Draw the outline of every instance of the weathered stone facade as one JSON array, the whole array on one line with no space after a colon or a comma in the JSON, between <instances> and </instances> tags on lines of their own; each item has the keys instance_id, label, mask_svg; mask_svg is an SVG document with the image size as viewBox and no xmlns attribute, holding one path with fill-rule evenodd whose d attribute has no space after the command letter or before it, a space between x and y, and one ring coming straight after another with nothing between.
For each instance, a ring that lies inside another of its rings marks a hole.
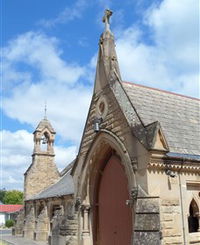
<instances>
[{"instance_id":1,"label":"weathered stone facade","mask_svg":"<svg viewBox=\"0 0 200 245\"><path fill-rule=\"evenodd\" d=\"M33 156L33 164L31 168L25 175L25 186L24 191L25 189L25 195L26 199L29 199L57 181L59 176L57 169L55 166L54 159L54 155L51 156L47 155L40 155L38 154Z\"/></svg>"},{"instance_id":2,"label":"weathered stone facade","mask_svg":"<svg viewBox=\"0 0 200 245\"><path fill-rule=\"evenodd\" d=\"M38 241L49 241L49 244L57 244L57 240L60 236L60 225L65 216L67 211L69 214L69 203L71 203L73 199L73 190L69 174L69 169L67 168L61 173L59 173L54 161L54 149L53 147L55 132L50 123L45 117L37 127L34 133L34 148L32 158L32 163L25 174L24 188L25 196L23 213L19 215L16 221L15 234L23 234L24 237ZM69 191L63 190L61 189L69 186ZM41 147L44 143L45 147ZM68 185L69 180L70 184Z\"/></svg>"},{"instance_id":3,"label":"weathered stone facade","mask_svg":"<svg viewBox=\"0 0 200 245\"><path fill-rule=\"evenodd\" d=\"M18 214L16 214L15 222L15 226L14 226L12 231L13 235L18 235L23 234L24 220L25 217L24 210L23 208L22 210L20 210Z\"/></svg>"},{"instance_id":4,"label":"weathered stone facade","mask_svg":"<svg viewBox=\"0 0 200 245\"><path fill-rule=\"evenodd\" d=\"M106 245L102 242L101 224L99 216L100 204L100 188L106 167L113 156L118 160L122 169L127 182L128 199L123 199L123 210L130 210L131 236L128 245L179 245L200 244L200 229L199 225L200 213L200 152L199 141L195 139L199 133L199 120L197 110L200 101L189 98L137 85L122 82L115 49L114 37L109 28L110 11L106 11L104 18L106 28L100 39L97 67L94 91L77 158L63 176L59 176L53 162L53 150L52 145L54 132L51 126L44 128L44 120L35 132L35 145L32 164L26 173L25 184L26 199L25 204L25 212L24 235L37 240L48 240L50 245ZM49 145L45 154L41 152L40 147L41 138L44 133L48 139ZM51 177L35 189L34 185L45 177L44 172L46 168ZM107 233L117 239L117 230L114 228ZM124 225L123 215L119 212L117 216ZM178 125L179 121L183 123L184 135ZM117 199L110 204L118 206ZM177 119L177 110L179 110L179 118ZM187 114L191 117L189 124ZM123 224L118 228L122 231ZM113 227L118 226L117 221Z\"/></svg>"},{"instance_id":5,"label":"weathered stone facade","mask_svg":"<svg viewBox=\"0 0 200 245\"><path fill-rule=\"evenodd\" d=\"M36 129L34 133L34 148L32 158L32 163L28 169L25 173L24 187L24 191L25 201L42 191L49 186L55 183L59 178L59 173L55 164L54 159L54 150L53 148L55 132L50 123L45 117L39 124ZM43 150L42 145L46 146Z\"/></svg>"}]
</instances>

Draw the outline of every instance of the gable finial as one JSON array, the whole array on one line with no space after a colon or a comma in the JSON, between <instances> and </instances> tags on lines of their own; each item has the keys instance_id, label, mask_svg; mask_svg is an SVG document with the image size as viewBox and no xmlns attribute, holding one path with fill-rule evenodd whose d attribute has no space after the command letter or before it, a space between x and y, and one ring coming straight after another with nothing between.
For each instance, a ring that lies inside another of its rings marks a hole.
<instances>
[{"instance_id":1,"label":"gable finial","mask_svg":"<svg viewBox=\"0 0 200 245\"><path fill-rule=\"evenodd\" d=\"M44 119L47 119L47 104L45 99L45 101L44 114Z\"/></svg>"},{"instance_id":2,"label":"gable finial","mask_svg":"<svg viewBox=\"0 0 200 245\"><path fill-rule=\"evenodd\" d=\"M103 17L103 21L105 24L105 31L110 31L110 20L109 22L111 15L112 17L112 13L113 13L111 10L107 9L106 8L105 13Z\"/></svg>"}]
</instances>

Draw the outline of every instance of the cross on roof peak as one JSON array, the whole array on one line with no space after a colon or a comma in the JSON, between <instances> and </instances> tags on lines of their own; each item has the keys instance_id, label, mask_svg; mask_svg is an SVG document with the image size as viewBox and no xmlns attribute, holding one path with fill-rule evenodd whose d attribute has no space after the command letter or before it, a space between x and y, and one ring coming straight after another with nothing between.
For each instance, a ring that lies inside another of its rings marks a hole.
<instances>
[{"instance_id":1,"label":"cross on roof peak","mask_svg":"<svg viewBox=\"0 0 200 245\"><path fill-rule=\"evenodd\" d=\"M111 15L112 17L112 13L113 13L111 10L107 9L106 8L105 13L103 17L103 21L105 24L105 31L110 31L110 20L109 22Z\"/></svg>"}]
</instances>

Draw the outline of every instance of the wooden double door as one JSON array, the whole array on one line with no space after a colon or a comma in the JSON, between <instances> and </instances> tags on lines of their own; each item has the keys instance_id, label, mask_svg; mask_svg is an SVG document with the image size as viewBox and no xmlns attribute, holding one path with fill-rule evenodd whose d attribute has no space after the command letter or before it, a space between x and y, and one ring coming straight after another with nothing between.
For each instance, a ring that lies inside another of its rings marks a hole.
<instances>
[{"instance_id":1,"label":"wooden double door","mask_svg":"<svg viewBox=\"0 0 200 245\"><path fill-rule=\"evenodd\" d=\"M132 227L132 219L131 208L125 204L129 198L128 187L128 183L127 178L125 174L124 169L119 158L114 155L109 160L106 164L101 177L98 190L98 201L97 242L98 245L131 245Z\"/></svg>"}]
</instances>

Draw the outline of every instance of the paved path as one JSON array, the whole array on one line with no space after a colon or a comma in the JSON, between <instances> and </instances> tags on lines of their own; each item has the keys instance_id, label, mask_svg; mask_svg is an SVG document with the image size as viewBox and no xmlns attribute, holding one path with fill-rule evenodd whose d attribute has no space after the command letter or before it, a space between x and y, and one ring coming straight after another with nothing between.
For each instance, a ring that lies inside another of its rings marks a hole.
<instances>
[{"instance_id":1,"label":"paved path","mask_svg":"<svg viewBox=\"0 0 200 245\"><path fill-rule=\"evenodd\" d=\"M43 242L38 242L31 240L29 240L19 236L6 235L2 235L0 238L0 241L2 238L2 240L7 242L12 245L46 245L49 243Z\"/></svg>"}]
</instances>

